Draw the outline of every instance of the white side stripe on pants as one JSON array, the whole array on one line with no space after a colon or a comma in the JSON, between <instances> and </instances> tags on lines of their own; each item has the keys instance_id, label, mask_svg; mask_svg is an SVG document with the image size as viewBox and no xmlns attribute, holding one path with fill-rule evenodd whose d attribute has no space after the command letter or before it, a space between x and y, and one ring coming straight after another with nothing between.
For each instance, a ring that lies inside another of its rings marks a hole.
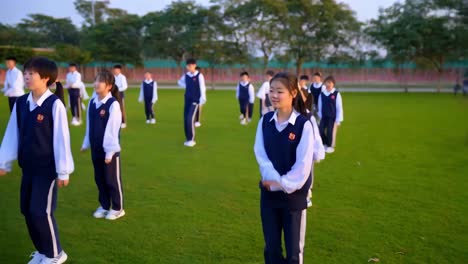
<instances>
[{"instance_id":1,"label":"white side stripe on pants","mask_svg":"<svg viewBox=\"0 0 468 264\"><path fill-rule=\"evenodd\" d=\"M55 185L55 179L54 182L53 180L49 189L47 201L47 209L46 207L47 218L51 235L52 242L53 246L53 249L54 257L58 255L60 253L58 253L56 237L53 223L51 217L51 210L52 204L53 192Z\"/></svg>"},{"instance_id":2,"label":"white side stripe on pants","mask_svg":"<svg viewBox=\"0 0 468 264\"><path fill-rule=\"evenodd\" d=\"M195 129L194 125L196 114L197 114L198 104L194 103L192 104L196 106L195 107L192 118L192 123L191 121L192 127L192 139L190 140L194 140L195 136Z\"/></svg>"},{"instance_id":3,"label":"white side stripe on pants","mask_svg":"<svg viewBox=\"0 0 468 264\"><path fill-rule=\"evenodd\" d=\"M306 224L306 218L307 212L305 208L302 212L301 219L300 233L299 250L299 264L303 264L303 255L305 242Z\"/></svg>"}]
</instances>

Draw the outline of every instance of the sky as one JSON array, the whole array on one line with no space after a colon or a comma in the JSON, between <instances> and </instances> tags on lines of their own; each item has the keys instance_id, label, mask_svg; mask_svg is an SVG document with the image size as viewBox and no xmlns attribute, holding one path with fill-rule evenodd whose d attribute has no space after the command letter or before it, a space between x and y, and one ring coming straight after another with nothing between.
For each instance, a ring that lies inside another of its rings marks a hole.
<instances>
[{"instance_id":1,"label":"sky","mask_svg":"<svg viewBox=\"0 0 468 264\"><path fill-rule=\"evenodd\" d=\"M56 17L69 17L77 25L81 25L83 20L74 9L73 0L0 0L0 23L13 25L18 23L29 14L35 13L39 13ZM130 13L134 14L143 15L149 12L160 10L172 2L168 0L110 0L110 7L123 9ZM398 1L396 0L339 0L337 1L347 3L357 14L359 21L365 21L377 17L379 7L387 7ZM210 0L196 0L197 4L208 5Z\"/></svg>"}]
</instances>

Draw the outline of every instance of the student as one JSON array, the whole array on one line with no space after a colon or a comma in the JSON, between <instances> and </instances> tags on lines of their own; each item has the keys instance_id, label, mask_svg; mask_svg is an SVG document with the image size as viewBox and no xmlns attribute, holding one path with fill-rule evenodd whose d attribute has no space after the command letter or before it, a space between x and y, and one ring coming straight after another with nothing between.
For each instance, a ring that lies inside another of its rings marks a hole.
<instances>
[{"instance_id":1,"label":"student","mask_svg":"<svg viewBox=\"0 0 468 264\"><path fill-rule=\"evenodd\" d=\"M240 117L241 121L241 125L246 125L251 122L252 117L253 113L253 106L255 98L254 97L254 87L250 82L249 73L245 71L240 73L240 81L237 86L236 93L236 98L238 99L241 113Z\"/></svg>"},{"instance_id":2,"label":"student","mask_svg":"<svg viewBox=\"0 0 468 264\"><path fill-rule=\"evenodd\" d=\"M270 90L270 81L273 76L274 76L274 72L272 70L268 70L265 74L265 81L261 86L258 91L256 96L259 98L259 105L260 117L261 117L268 112L273 111L273 106L272 108L271 102L268 95Z\"/></svg>"},{"instance_id":3,"label":"student","mask_svg":"<svg viewBox=\"0 0 468 264\"><path fill-rule=\"evenodd\" d=\"M306 94L310 93L308 91L309 88L308 87L309 78L308 75L302 75L300 76L299 85L302 90L300 91L304 90L308 93Z\"/></svg>"},{"instance_id":4,"label":"student","mask_svg":"<svg viewBox=\"0 0 468 264\"><path fill-rule=\"evenodd\" d=\"M14 104L18 97L24 95L24 80L22 72L16 67L17 61L15 57L11 56L6 58L6 65L8 69L6 73L4 84L4 88L2 90L4 94L8 99L10 112L11 114Z\"/></svg>"},{"instance_id":5,"label":"student","mask_svg":"<svg viewBox=\"0 0 468 264\"><path fill-rule=\"evenodd\" d=\"M94 169L95 182L99 193L98 198L100 205L92 215L96 218L105 218L109 220L115 220L125 215L123 204L123 190L121 181L120 140L120 133L122 118L119 90L115 84L115 79L111 72L107 70L103 70L97 74L96 79L94 84L96 96L90 100L87 111L86 133L83 142L81 151L84 151L90 148Z\"/></svg>"},{"instance_id":6,"label":"student","mask_svg":"<svg viewBox=\"0 0 468 264\"><path fill-rule=\"evenodd\" d=\"M201 127L201 117L202 105L199 105L198 110L197 108L195 123L195 127ZM196 68L196 72L197 71L201 73L201 69L198 65Z\"/></svg>"},{"instance_id":7,"label":"student","mask_svg":"<svg viewBox=\"0 0 468 264\"><path fill-rule=\"evenodd\" d=\"M325 149L326 153L333 153L336 143L336 137L337 129L343 120L343 108L341 95L335 88L336 81L333 76L329 76L324 81L326 88L319 96L318 105L318 115L320 119L320 123L319 128Z\"/></svg>"},{"instance_id":8,"label":"student","mask_svg":"<svg viewBox=\"0 0 468 264\"><path fill-rule=\"evenodd\" d=\"M152 77L151 73L147 72L146 72L144 76L145 80L142 83L140 88L139 103L144 102L145 107L146 121L147 124L154 124L156 123L155 114L154 116L153 106L156 102L158 100L157 89L157 82L152 79Z\"/></svg>"},{"instance_id":9,"label":"student","mask_svg":"<svg viewBox=\"0 0 468 264\"><path fill-rule=\"evenodd\" d=\"M78 126L82 124L81 115L81 109L82 105L81 100L81 92L84 88L84 84L81 79L81 74L77 70L77 65L74 63L70 63L68 69L69 71L66 76L66 80L65 87L68 91L71 111L72 115L72 119L71 124L74 126Z\"/></svg>"},{"instance_id":10,"label":"student","mask_svg":"<svg viewBox=\"0 0 468 264\"><path fill-rule=\"evenodd\" d=\"M32 253L30 263L64 263L67 259L67 254L63 251L60 243L56 220L54 214L57 203L57 187L63 187L69 185L69 175L75 170L70 145L70 137L65 106L48 88L57 78L57 65L52 61L43 57L35 57L24 64L25 83L31 92L18 98L13 108L0 149L0 176L11 171L11 163L17 159L22 172L20 195L20 203L21 211L25 218L30 237L37 251Z\"/></svg>"},{"instance_id":11,"label":"student","mask_svg":"<svg viewBox=\"0 0 468 264\"><path fill-rule=\"evenodd\" d=\"M321 93L321 92L325 90L325 84L324 86L321 80L323 74L319 72L315 72L313 76L312 83L309 90L309 98L313 99L314 102L313 107L313 114L317 116L318 103L318 99Z\"/></svg>"},{"instance_id":12,"label":"student","mask_svg":"<svg viewBox=\"0 0 468 264\"><path fill-rule=\"evenodd\" d=\"M265 245L264 252L264 259L266 264L286 263L302 263L306 223L307 195L310 188L312 175L313 135L312 126L306 116L306 110L300 95L297 77L288 73L278 73L271 79L270 98L276 111L265 114L259 122L255 141L254 150L262 179L260 183L261 194L260 199L260 208ZM286 259L282 253L282 234L284 237L286 253Z\"/></svg>"},{"instance_id":13,"label":"student","mask_svg":"<svg viewBox=\"0 0 468 264\"><path fill-rule=\"evenodd\" d=\"M186 140L184 145L188 147L193 147L196 145L195 138L195 126L194 128L195 116L199 105L204 105L206 102L206 89L204 76L196 70L196 59L191 58L186 61L186 65L187 73L185 74L179 79L178 84L180 87L185 88L184 117L184 128Z\"/></svg>"},{"instance_id":14,"label":"student","mask_svg":"<svg viewBox=\"0 0 468 264\"><path fill-rule=\"evenodd\" d=\"M463 83L462 92L464 96L467 94L468 94L468 70L465 74L465 79L464 77Z\"/></svg>"},{"instance_id":15,"label":"student","mask_svg":"<svg viewBox=\"0 0 468 264\"><path fill-rule=\"evenodd\" d=\"M113 66L113 71L115 79L115 85L118 87L120 95L122 108L122 128L126 128L127 126L127 121L126 123L127 118L125 108L125 92L128 88L127 80L125 76L121 73L122 69L121 65L118 64Z\"/></svg>"}]
</instances>

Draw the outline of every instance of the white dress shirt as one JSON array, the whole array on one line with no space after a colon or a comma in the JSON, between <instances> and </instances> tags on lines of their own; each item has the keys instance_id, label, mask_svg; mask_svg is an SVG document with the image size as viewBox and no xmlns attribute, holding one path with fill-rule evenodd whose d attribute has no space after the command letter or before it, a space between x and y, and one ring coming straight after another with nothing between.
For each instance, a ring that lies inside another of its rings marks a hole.
<instances>
[{"instance_id":1,"label":"white dress shirt","mask_svg":"<svg viewBox=\"0 0 468 264\"><path fill-rule=\"evenodd\" d=\"M342 98L340 93L337 93L336 104L336 116L335 123L339 124L338 125L344 120L343 113L343 109ZM322 95L320 95L318 101L318 114L319 118L322 118L322 98L321 100ZM334 88L330 91L326 90L322 92L326 95L327 96L328 96L333 93L334 93L336 89Z\"/></svg>"},{"instance_id":2,"label":"white dress shirt","mask_svg":"<svg viewBox=\"0 0 468 264\"><path fill-rule=\"evenodd\" d=\"M153 105L158 99L157 90L157 83L155 80L153 84L153 96L152 101ZM143 84L142 82L140 89L139 102L143 102L144 100L144 89ZM148 79L150 80L145 80L143 81L147 84L149 84L154 81L152 79Z\"/></svg>"},{"instance_id":3,"label":"white dress shirt","mask_svg":"<svg viewBox=\"0 0 468 264\"><path fill-rule=\"evenodd\" d=\"M81 74L77 71L73 71L75 72L71 72L67 73L66 78L66 82L64 88L67 89L73 88L76 89L80 89L80 90L84 88L84 84L81 79Z\"/></svg>"},{"instance_id":4,"label":"white dress shirt","mask_svg":"<svg viewBox=\"0 0 468 264\"><path fill-rule=\"evenodd\" d=\"M264 141L262 124L263 122L263 116L258 124L254 148L255 155L260 169L262 180L269 180L278 182L281 186L281 188L277 188L273 185L270 191L283 191L289 194L302 188L311 173L314 148L314 140L312 126L310 122L305 122L301 138L296 151L296 161L290 170L284 175L280 175L275 169L268 157L264 147ZM270 122L275 122L276 129L280 132L282 131L290 124L294 125L298 116L301 115L294 110L288 121L281 123L278 122L277 111L269 121Z\"/></svg>"},{"instance_id":5,"label":"white dress shirt","mask_svg":"<svg viewBox=\"0 0 468 264\"><path fill-rule=\"evenodd\" d=\"M6 72L6 76L5 78L3 91L5 96L10 97L19 97L25 94L24 89L24 80L22 72L17 68L15 67L11 69L10 69Z\"/></svg>"},{"instance_id":6,"label":"white dress shirt","mask_svg":"<svg viewBox=\"0 0 468 264\"><path fill-rule=\"evenodd\" d=\"M60 180L68 180L70 175L74 170L74 164L70 144L70 137L68 125L66 109L62 102L60 100L56 100L52 106L53 124L53 141L54 157L57 175ZM0 169L11 171L11 163L18 158L18 137L19 133L18 128L16 110L17 104L15 104L11 114L3 140L0 149ZM36 107L41 106L48 97L52 95L52 91L48 90L39 98L40 99L35 103L30 92L27 100L29 103L29 111L33 111Z\"/></svg>"},{"instance_id":7,"label":"white dress shirt","mask_svg":"<svg viewBox=\"0 0 468 264\"><path fill-rule=\"evenodd\" d=\"M317 163L325 159L325 149L323 145L323 143L315 117L311 114L310 120L312 127L314 139L313 150L313 161L317 162Z\"/></svg>"},{"instance_id":8,"label":"white dress shirt","mask_svg":"<svg viewBox=\"0 0 468 264\"><path fill-rule=\"evenodd\" d=\"M127 90L128 86L126 77L121 73L118 73L120 74L114 76L115 78L115 84L118 88L120 92L123 92Z\"/></svg>"},{"instance_id":9,"label":"white dress shirt","mask_svg":"<svg viewBox=\"0 0 468 264\"><path fill-rule=\"evenodd\" d=\"M270 88L270 83L269 81L265 81L261 86L258 91L256 95L256 97L262 100L264 100L266 99L266 95L269 94Z\"/></svg>"},{"instance_id":10,"label":"white dress shirt","mask_svg":"<svg viewBox=\"0 0 468 264\"><path fill-rule=\"evenodd\" d=\"M205 104L207 100L206 95L206 88L204 76L201 72L198 77L199 81L200 91L201 96L200 97L199 104L203 105ZM188 72L184 75L178 80L178 86L185 89L186 88L186 84L185 77L187 75L192 78L198 74L198 71L193 72L195 73Z\"/></svg>"},{"instance_id":11,"label":"white dress shirt","mask_svg":"<svg viewBox=\"0 0 468 264\"><path fill-rule=\"evenodd\" d=\"M109 118L105 129L103 141L103 146L105 154L105 159L112 159L113 155L117 152L121 151L119 139L119 132L121 127L122 121L122 114L119 103L120 102L116 101L111 104L109 111ZM89 110L92 105L92 102L96 102L95 103L96 110L108 101L112 96L110 92L100 101L97 95L90 100L87 111L86 131L82 146L82 149L87 149L90 147L89 132L90 125L89 124Z\"/></svg>"},{"instance_id":12,"label":"white dress shirt","mask_svg":"<svg viewBox=\"0 0 468 264\"><path fill-rule=\"evenodd\" d=\"M250 83L249 88L248 86L249 98L249 103L253 104L255 100L255 95L254 86ZM248 84L249 84L249 82L242 82L241 80L237 86L236 93L236 97L238 100L240 93L240 85L245 86Z\"/></svg>"}]
</instances>

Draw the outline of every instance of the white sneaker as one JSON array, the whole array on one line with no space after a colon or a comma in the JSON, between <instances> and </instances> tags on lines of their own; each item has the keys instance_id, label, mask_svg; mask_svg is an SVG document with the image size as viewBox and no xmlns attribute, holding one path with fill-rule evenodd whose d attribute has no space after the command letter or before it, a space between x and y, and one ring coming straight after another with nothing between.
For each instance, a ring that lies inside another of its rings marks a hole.
<instances>
[{"instance_id":1,"label":"white sneaker","mask_svg":"<svg viewBox=\"0 0 468 264\"><path fill-rule=\"evenodd\" d=\"M99 219L100 218L105 218L109 211L104 209L101 206L96 209L96 210L93 214L94 217Z\"/></svg>"},{"instance_id":2,"label":"white sneaker","mask_svg":"<svg viewBox=\"0 0 468 264\"><path fill-rule=\"evenodd\" d=\"M244 119L244 115L242 113L239 117L240 120Z\"/></svg>"},{"instance_id":3,"label":"white sneaker","mask_svg":"<svg viewBox=\"0 0 468 264\"><path fill-rule=\"evenodd\" d=\"M154 119L151 119L150 123L152 124L156 124L156 119L152 118Z\"/></svg>"},{"instance_id":4,"label":"white sneaker","mask_svg":"<svg viewBox=\"0 0 468 264\"><path fill-rule=\"evenodd\" d=\"M30 257L33 258L27 263L30 264L40 264L42 261L44 257L45 259L45 255L41 254L37 251L35 251L31 253Z\"/></svg>"},{"instance_id":5,"label":"white sneaker","mask_svg":"<svg viewBox=\"0 0 468 264\"><path fill-rule=\"evenodd\" d=\"M150 124L150 120L146 120L146 124Z\"/></svg>"},{"instance_id":6,"label":"white sneaker","mask_svg":"<svg viewBox=\"0 0 468 264\"><path fill-rule=\"evenodd\" d=\"M333 153L335 151L333 147L327 147L326 149L326 153Z\"/></svg>"},{"instance_id":7,"label":"white sneaker","mask_svg":"<svg viewBox=\"0 0 468 264\"><path fill-rule=\"evenodd\" d=\"M108 220L115 220L124 216L125 215L125 211L123 209L119 211L117 211L112 209L107 213L106 218Z\"/></svg>"},{"instance_id":8,"label":"white sneaker","mask_svg":"<svg viewBox=\"0 0 468 264\"><path fill-rule=\"evenodd\" d=\"M250 117L247 122L250 123L252 120Z\"/></svg>"},{"instance_id":9,"label":"white sneaker","mask_svg":"<svg viewBox=\"0 0 468 264\"><path fill-rule=\"evenodd\" d=\"M126 123L122 123L121 126L121 128L126 128L127 127Z\"/></svg>"},{"instance_id":10,"label":"white sneaker","mask_svg":"<svg viewBox=\"0 0 468 264\"><path fill-rule=\"evenodd\" d=\"M312 202L312 192L309 188L307 199L307 207L312 207L313 203Z\"/></svg>"},{"instance_id":11,"label":"white sneaker","mask_svg":"<svg viewBox=\"0 0 468 264\"><path fill-rule=\"evenodd\" d=\"M195 127L201 127L201 123L199 122L195 122Z\"/></svg>"},{"instance_id":12,"label":"white sneaker","mask_svg":"<svg viewBox=\"0 0 468 264\"><path fill-rule=\"evenodd\" d=\"M240 123L242 125L247 125L247 120L246 119L242 119Z\"/></svg>"},{"instance_id":13,"label":"white sneaker","mask_svg":"<svg viewBox=\"0 0 468 264\"><path fill-rule=\"evenodd\" d=\"M185 146L190 147L194 147L196 144L196 142L192 140L190 141L186 141L184 144Z\"/></svg>"},{"instance_id":14,"label":"white sneaker","mask_svg":"<svg viewBox=\"0 0 468 264\"><path fill-rule=\"evenodd\" d=\"M60 264L66 262L66 261L68 257L67 255L63 250L59 255L53 258L50 258L44 257L40 263L41 264Z\"/></svg>"}]
</instances>

